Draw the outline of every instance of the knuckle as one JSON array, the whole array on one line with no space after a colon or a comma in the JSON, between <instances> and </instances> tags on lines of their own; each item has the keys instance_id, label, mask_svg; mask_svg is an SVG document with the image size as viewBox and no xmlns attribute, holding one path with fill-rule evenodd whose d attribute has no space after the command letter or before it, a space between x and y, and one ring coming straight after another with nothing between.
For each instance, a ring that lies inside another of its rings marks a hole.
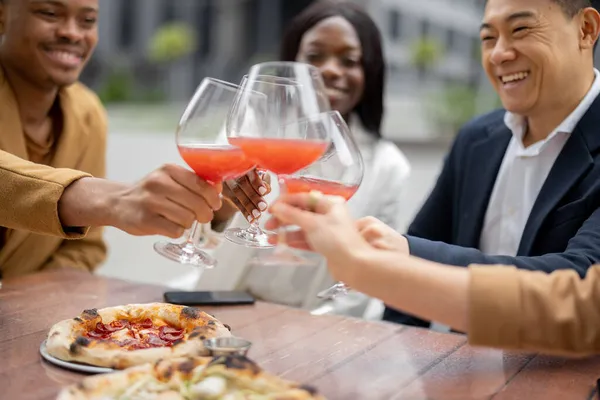
<instances>
[{"instance_id":1,"label":"knuckle","mask_svg":"<svg viewBox=\"0 0 600 400\"><path fill-rule=\"evenodd\" d=\"M365 223L372 224L377 224L381 222L376 218L372 216L368 216L363 218L363 221L365 221Z\"/></svg>"},{"instance_id":2,"label":"knuckle","mask_svg":"<svg viewBox=\"0 0 600 400\"><path fill-rule=\"evenodd\" d=\"M158 172L159 171L166 174L170 174L178 167L173 164L164 164L159 168Z\"/></svg>"},{"instance_id":3,"label":"knuckle","mask_svg":"<svg viewBox=\"0 0 600 400\"><path fill-rule=\"evenodd\" d=\"M163 174L157 171L155 171L148 176L143 182L143 187L146 191L153 192L158 190L163 187L165 182L165 178Z\"/></svg>"},{"instance_id":4,"label":"knuckle","mask_svg":"<svg viewBox=\"0 0 600 400\"><path fill-rule=\"evenodd\" d=\"M184 221L184 227L187 229L191 228L191 227L195 221L195 215L191 212L187 214Z\"/></svg>"},{"instance_id":5,"label":"knuckle","mask_svg":"<svg viewBox=\"0 0 600 400\"><path fill-rule=\"evenodd\" d=\"M172 238L172 239L176 239L182 236L184 232L184 229L182 228L177 228L173 227L175 228L168 228L167 233L166 231L166 236Z\"/></svg>"},{"instance_id":6,"label":"knuckle","mask_svg":"<svg viewBox=\"0 0 600 400\"><path fill-rule=\"evenodd\" d=\"M196 210L195 220L196 219L201 223L207 223L213 220L214 215L213 211L206 207L201 207L203 208Z\"/></svg>"}]
</instances>

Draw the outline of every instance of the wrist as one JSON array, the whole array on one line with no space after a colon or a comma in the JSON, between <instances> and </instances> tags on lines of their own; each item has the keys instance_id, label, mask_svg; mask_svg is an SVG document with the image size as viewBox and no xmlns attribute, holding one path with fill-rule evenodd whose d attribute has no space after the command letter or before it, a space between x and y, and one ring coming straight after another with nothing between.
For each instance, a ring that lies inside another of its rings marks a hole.
<instances>
[{"instance_id":1,"label":"wrist","mask_svg":"<svg viewBox=\"0 0 600 400\"><path fill-rule=\"evenodd\" d=\"M376 255L377 250L365 242L363 246L355 247L351 248L345 263L344 274L345 276L342 280L351 287L356 287L357 283L363 280L363 274L368 271L368 265Z\"/></svg>"},{"instance_id":2,"label":"wrist","mask_svg":"<svg viewBox=\"0 0 600 400\"><path fill-rule=\"evenodd\" d=\"M63 226L70 227L109 226L114 225L116 212L119 196L124 188L124 185L97 178L85 177L74 182L65 189L61 198L58 204L58 211L60 220Z\"/></svg>"}]
</instances>

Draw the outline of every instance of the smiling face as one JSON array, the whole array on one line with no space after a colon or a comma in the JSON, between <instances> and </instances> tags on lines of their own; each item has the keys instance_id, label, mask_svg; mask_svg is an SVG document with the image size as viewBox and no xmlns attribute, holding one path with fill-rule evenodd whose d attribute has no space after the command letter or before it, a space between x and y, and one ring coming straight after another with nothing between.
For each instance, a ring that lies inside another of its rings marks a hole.
<instances>
[{"instance_id":1,"label":"smiling face","mask_svg":"<svg viewBox=\"0 0 600 400\"><path fill-rule=\"evenodd\" d=\"M44 88L60 87L72 84L78 80L83 68L91 56L96 46L98 38L97 26L98 0L1 0L0 5L0 33L3 37L0 46L0 61L4 67L12 69L31 83Z\"/></svg>"},{"instance_id":2,"label":"smiling face","mask_svg":"<svg viewBox=\"0 0 600 400\"><path fill-rule=\"evenodd\" d=\"M358 36L352 25L344 17L336 16L322 20L303 35L296 61L308 63L313 65L320 69L325 83L327 92L332 108L345 116L352 112L360 101L364 91L364 73L362 65L362 47Z\"/></svg>"},{"instance_id":3,"label":"smiling face","mask_svg":"<svg viewBox=\"0 0 600 400\"><path fill-rule=\"evenodd\" d=\"M482 51L482 63L490 81L498 93L505 108L512 112L526 116L554 109L562 104L578 103L581 99L581 89L585 88L584 93L590 88L584 83L590 79L593 63L593 45L597 36L594 19L590 17L589 11L581 12L573 17L566 15L562 8L552 0L488 0L481 29Z\"/></svg>"}]
</instances>

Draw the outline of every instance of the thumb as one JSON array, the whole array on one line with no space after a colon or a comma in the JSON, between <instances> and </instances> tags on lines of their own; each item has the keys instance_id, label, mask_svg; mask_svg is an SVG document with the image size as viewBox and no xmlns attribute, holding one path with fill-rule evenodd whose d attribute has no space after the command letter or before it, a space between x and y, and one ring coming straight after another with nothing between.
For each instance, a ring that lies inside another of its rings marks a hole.
<instances>
[{"instance_id":1,"label":"thumb","mask_svg":"<svg viewBox=\"0 0 600 400\"><path fill-rule=\"evenodd\" d=\"M317 223L315 214L305 211L281 202L277 202L270 208L270 213L284 224L289 225L298 225L302 230L307 231L311 230Z\"/></svg>"}]
</instances>

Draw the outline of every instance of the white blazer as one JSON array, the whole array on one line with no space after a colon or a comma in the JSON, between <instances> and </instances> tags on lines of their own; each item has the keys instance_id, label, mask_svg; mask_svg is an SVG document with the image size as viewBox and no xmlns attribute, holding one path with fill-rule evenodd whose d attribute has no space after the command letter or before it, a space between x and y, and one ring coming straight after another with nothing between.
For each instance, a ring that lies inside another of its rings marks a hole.
<instances>
[{"instance_id":1,"label":"white blazer","mask_svg":"<svg viewBox=\"0 0 600 400\"><path fill-rule=\"evenodd\" d=\"M267 252L272 250L258 250L236 245L223 239L220 245L213 253L219 263L215 269L205 271L196 286L196 290L229 290L240 289L248 291L261 300L308 309L313 309L324 304L316 297L317 293L334 283L327 269L324 259L315 253L303 252L302 256L315 259L315 266L281 267L258 265L252 262L259 251ZM354 124L352 130L365 162L365 173L361 186L348 203L352 216L356 219L367 216L374 216L395 229L401 230L401 218L404 205L402 199L402 190L410 174L410 165L405 156L396 145L386 140L373 137ZM370 298L358 293L336 299L334 306L336 313L361 316ZM231 226L249 226L240 213L232 221ZM273 192L266 198L271 202L278 197L278 186L274 185ZM262 225L271 217L266 212L261 218Z\"/></svg>"}]
</instances>

